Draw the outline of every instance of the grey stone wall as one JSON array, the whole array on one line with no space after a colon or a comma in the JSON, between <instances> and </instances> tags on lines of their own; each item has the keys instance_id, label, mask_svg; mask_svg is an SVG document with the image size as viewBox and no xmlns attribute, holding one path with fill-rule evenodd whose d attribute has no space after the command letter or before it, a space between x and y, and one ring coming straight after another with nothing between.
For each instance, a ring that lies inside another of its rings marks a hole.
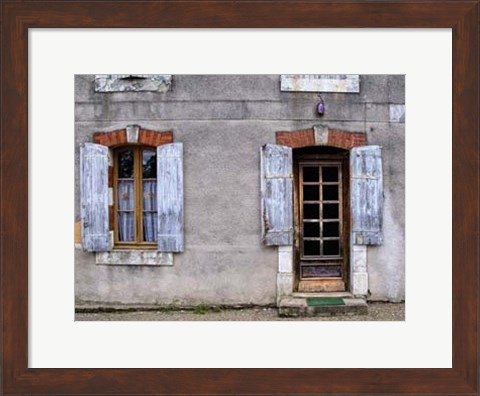
<instances>
[{"instance_id":1,"label":"grey stone wall","mask_svg":"<svg viewBox=\"0 0 480 396\"><path fill-rule=\"evenodd\" d=\"M92 141L93 132L125 128L127 124L138 124L145 128L158 131L173 130L175 141L184 143L185 233L185 252L174 256L174 265L165 267L96 265L94 254L75 249L75 293L77 301L176 304L268 304L275 303L277 262L277 249L263 246L260 241L260 216L259 147L266 143L275 143L275 132L309 128L320 123L343 130L367 132L368 143L383 146L385 194L384 231L385 243L381 246L368 248L370 299L397 301L404 300L404 152L405 133L404 118L393 105L404 105L404 76L360 76L360 93L322 93L327 110L322 118L316 114L317 93L280 91L280 75L236 75L210 76L174 75L170 92L148 92L95 93L93 75L80 75L75 77L75 132L76 184L75 221L79 221L78 182L78 162L79 144Z\"/></svg>"}]
</instances>

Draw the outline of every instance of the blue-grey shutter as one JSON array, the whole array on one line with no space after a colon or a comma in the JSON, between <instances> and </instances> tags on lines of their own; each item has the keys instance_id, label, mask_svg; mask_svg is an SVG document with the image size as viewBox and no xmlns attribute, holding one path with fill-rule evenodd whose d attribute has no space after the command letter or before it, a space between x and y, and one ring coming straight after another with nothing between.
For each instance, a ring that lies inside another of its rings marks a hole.
<instances>
[{"instance_id":1,"label":"blue-grey shutter","mask_svg":"<svg viewBox=\"0 0 480 396\"><path fill-rule=\"evenodd\" d=\"M362 245L380 245L383 241L382 231L383 215L383 187L382 158L381 147L373 145L356 147L351 150L350 162L351 168L351 200L352 222L352 230L353 244Z\"/></svg>"},{"instance_id":2,"label":"blue-grey shutter","mask_svg":"<svg viewBox=\"0 0 480 396\"><path fill-rule=\"evenodd\" d=\"M165 252L181 252L184 250L183 203L183 143L173 143L157 147L157 194L158 216L158 251Z\"/></svg>"},{"instance_id":3,"label":"blue-grey shutter","mask_svg":"<svg viewBox=\"0 0 480 396\"><path fill-rule=\"evenodd\" d=\"M108 148L102 145L90 143L85 143L80 149L80 183L81 205L81 223L82 245L84 250L89 251L110 251L109 221L108 223Z\"/></svg>"},{"instance_id":4,"label":"blue-grey shutter","mask_svg":"<svg viewBox=\"0 0 480 396\"><path fill-rule=\"evenodd\" d=\"M292 148L283 146L270 144L266 144L261 149L261 196L262 224L262 236L263 240L266 245L289 245L293 244L293 191Z\"/></svg>"}]
</instances>

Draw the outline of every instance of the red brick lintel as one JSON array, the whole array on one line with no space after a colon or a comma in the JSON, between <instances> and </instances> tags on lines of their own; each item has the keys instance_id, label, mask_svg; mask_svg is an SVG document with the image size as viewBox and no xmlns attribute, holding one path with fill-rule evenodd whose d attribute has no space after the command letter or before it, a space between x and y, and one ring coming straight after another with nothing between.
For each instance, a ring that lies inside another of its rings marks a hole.
<instances>
[{"instance_id":1,"label":"red brick lintel","mask_svg":"<svg viewBox=\"0 0 480 396\"><path fill-rule=\"evenodd\" d=\"M139 133L138 139L138 143L144 145L156 147L166 144L173 143L173 131L167 131L159 132L140 128Z\"/></svg>"},{"instance_id":2,"label":"red brick lintel","mask_svg":"<svg viewBox=\"0 0 480 396\"><path fill-rule=\"evenodd\" d=\"M139 144L147 146L156 147L173 142L173 131L158 131L148 130L137 126L139 135L135 134L134 138L128 139L127 129L121 129L108 132L97 132L93 134L93 142L112 148L123 145L130 144Z\"/></svg>"},{"instance_id":3,"label":"red brick lintel","mask_svg":"<svg viewBox=\"0 0 480 396\"><path fill-rule=\"evenodd\" d=\"M276 132L276 143L282 145L294 148L298 148L317 145L320 146L330 146L348 149L359 146L367 145L366 133L362 132L354 132L346 131L324 127L319 128L320 133L316 133L315 128L293 131L282 131Z\"/></svg>"},{"instance_id":4,"label":"red brick lintel","mask_svg":"<svg viewBox=\"0 0 480 396\"><path fill-rule=\"evenodd\" d=\"M93 136L93 141L95 143L110 147L118 146L123 144L127 144L127 138L126 129L121 129L108 132L95 132Z\"/></svg>"}]
</instances>

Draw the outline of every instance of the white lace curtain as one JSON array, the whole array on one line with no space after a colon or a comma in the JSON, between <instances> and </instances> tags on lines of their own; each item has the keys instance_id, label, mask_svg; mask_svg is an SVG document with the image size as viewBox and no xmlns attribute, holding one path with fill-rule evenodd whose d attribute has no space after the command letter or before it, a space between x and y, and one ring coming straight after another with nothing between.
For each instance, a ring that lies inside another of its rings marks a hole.
<instances>
[{"instance_id":1,"label":"white lace curtain","mask_svg":"<svg viewBox=\"0 0 480 396\"><path fill-rule=\"evenodd\" d=\"M134 241L135 237L134 226L134 187L133 180L119 180L118 183L118 234L119 241L125 242L130 241Z\"/></svg>"},{"instance_id":2,"label":"white lace curtain","mask_svg":"<svg viewBox=\"0 0 480 396\"><path fill-rule=\"evenodd\" d=\"M133 180L118 180L118 232L119 241L126 242L135 241L134 195ZM157 203L156 198L156 180L145 180L143 183L142 199L143 211L142 215L143 227L143 240L147 242L153 242L157 240L157 214L156 207Z\"/></svg>"},{"instance_id":3,"label":"white lace curtain","mask_svg":"<svg viewBox=\"0 0 480 396\"><path fill-rule=\"evenodd\" d=\"M143 185L143 231L144 241L152 242L157 240L157 213L156 184L156 180L144 180Z\"/></svg>"}]
</instances>

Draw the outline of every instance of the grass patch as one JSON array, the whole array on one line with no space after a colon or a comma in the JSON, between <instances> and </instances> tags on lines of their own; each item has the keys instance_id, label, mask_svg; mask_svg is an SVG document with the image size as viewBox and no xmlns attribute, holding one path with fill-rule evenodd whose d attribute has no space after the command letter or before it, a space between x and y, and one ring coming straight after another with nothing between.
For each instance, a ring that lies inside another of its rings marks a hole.
<instances>
[{"instance_id":1,"label":"grass patch","mask_svg":"<svg viewBox=\"0 0 480 396\"><path fill-rule=\"evenodd\" d=\"M201 304L199 305L194 307L193 312L195 314L200 315L204 315L210 313L221 312L221 310L219 307L211 306L205 304Z\"/></svg>"}]
</instances>

